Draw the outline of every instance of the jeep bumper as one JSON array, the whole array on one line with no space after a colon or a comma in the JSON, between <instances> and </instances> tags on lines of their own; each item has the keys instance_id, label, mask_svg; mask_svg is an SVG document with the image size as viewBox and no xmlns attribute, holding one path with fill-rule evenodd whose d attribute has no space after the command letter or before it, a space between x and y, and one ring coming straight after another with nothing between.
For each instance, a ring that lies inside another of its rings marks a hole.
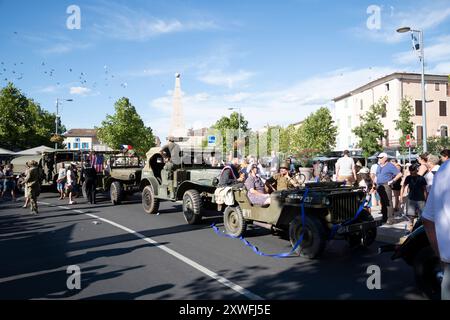
<instances>
[{"instance_id":1,"label":"jeep bumper","mask_svg":"<svg viewBox=\"0 0 450 320\"><path fill-rule=\"evenodd\" d=\"M364 222L360 223L356 223L340 227L337 232L339 234L343 234L361 232L365 233L364 232L369 229L376 228L382 225L382 221L380 220L376 220L372 221Z\"/></svg>"}]
</instances>

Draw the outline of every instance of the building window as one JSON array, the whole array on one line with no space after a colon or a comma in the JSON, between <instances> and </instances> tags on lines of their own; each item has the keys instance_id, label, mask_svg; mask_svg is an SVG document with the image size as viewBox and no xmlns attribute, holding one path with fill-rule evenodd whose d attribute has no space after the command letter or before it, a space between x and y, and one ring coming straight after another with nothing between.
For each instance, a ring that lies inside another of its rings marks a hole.
<instances>
[{"instance_id":1,"label":"building window","mask_svg":"<svg viewBox=\"0 0 450 320\"><path fill-rule=\"evenodd\" d=\"M67 143L67 149L70 150L71 148L71 143Z\"/></svg>"},{"instance_id":2,"label":"building window","mask_svg":"<svg viewBox=\"0 0 450 320\"><path fill-rule=\"evenodd\" d=\"M447 116L447 108L446 101L439 101L439 115L442 116Z\"/></svg>"},{"instance_id":3,"label":"building window","mask_svg":"<svg viewBox=\"0 0 450 320\"><path fill-rule=\"evenodd\" d=\"M351 116L349 116L348 119L348 126L351 127Z\"/></svg>"},{"instance_id":4,"label":"building window","mask_svg":"<svg viewBox=\"0 0 450 320\"><path fill-rule=\"evenodd\" d=\"M439 91L440 90L439 85L440 87L439 83L435 83L435 91Z\"/></svg>"},{"instance_id":5,"label":"building window","mask_svg":"<svg viewBox=\"0 0 450 320\"><path fill-rule=\"evenodd\" d=\"M416 100L415 103L415 115L418 116L422 116L422 101L418 100Z\"/></svg>"},{"instance_id":6,"label":"building window","mask_svg":"<svg viewBox=\"0 0 450 320\"><path fill-rule=\"evenodd\" d=\"M390 86L389 83L386 83L385 85L386 91L389 91L390 90Z\"/></svg>"},{"instance_id":7,"label":"building window","mask_svg":"<svg viewBox=\"0 0 450 320\"><path fill-rule=\"evenodd\" d=\"M361 98L360 103L360 110L363 110L364 106L363 100Z\"/></svg>"},{"instance_id":8,"label":"building window","mask_svg":"<svg viewBox=\"0 0 450 320\"><path fill-rule=\"evenodd\" d=\"M73 149L79 149L79 144L77 143L73 143Z\"/></svg>"},{"instance_id":9,"label":"building window","mask_svg":"<svg viewBox=\"0 0 450 320\"><path fill-rule=\"evenodd\" d=\"M387 116L387 108L386 104L383 104L382 107L382 115L381 113L382 118L386 118Z\"/></svg>"},{"instance_id":10,"label":"building window","mask_svg":"<svg viewBox=\"0 0 450 320\"><path fill-rule=\"evenodd\" d=\"M384 130L384 132L385 146L388 147L389 145L389 130Z\"/></svg>"},{"instance_id":11,"label":"building window","mask_svg":"<svg viewBox=\"0 0 450 320\"><path fill-rule=\"evenodd\" d=\"M416 131L417 143L420 144L421 144L421 143L423 139L423 128L422 126L418 126L416 127Z\"/></svg>"},{"instance_id":12,"label":"building window","mask_svg":"<svg viewBox=\"0 0 450 320\"><path fill-rule=\"evenodd\" d=\"M444 125L443 124L440 128L440 133L441 137L448 137L448 127Z\"/></svg>"},{"instance_id":13,"label":"building window","mask_svg":"<svg viewBox=\"0 0 450 320\"><path fill-rule=\"evenodd\" d=\"M85 150L89 149L89 143L82 143L82 149Z\"/></svg>"}]
</instances>

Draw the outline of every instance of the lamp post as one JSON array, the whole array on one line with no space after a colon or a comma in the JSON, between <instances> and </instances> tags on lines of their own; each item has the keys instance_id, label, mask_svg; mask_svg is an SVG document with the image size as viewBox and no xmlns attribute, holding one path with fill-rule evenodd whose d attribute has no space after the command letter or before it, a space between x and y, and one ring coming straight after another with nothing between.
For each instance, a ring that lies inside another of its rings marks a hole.
<instances>
[{"instance_id":1,"label":"lamp post","mask_svg":"<svg viewBox=\"0 0 450 320\"><path fill-rule=\"evenodd\" d=\"M56 101L56 110L55 127L55 136L59 135L58 134L58 127L59 121L58 121L60 117L59 114L59 102L60 100L64 101L71 102L74 100L72 99L61 99L57 98ZM58 144L59 143L55 142L55 151L58 147Z\"/></svg>"},{"instance_id":2,"label":"lamp post","mask_svg":"<svg viewBox=\"0 0 450 320\"><path fill-rule=\"evenodd\" d=\"M425 70L424 53L424 49L423 30L415 30L408 27L403 27L396 30L399 33L404 33L409 32L412 34L415 32L419 34L420 55L421 67L422 71L421 72L421 80L422 102L422 116L423 148L423 152L427 152L427 134L426 111L426 103L425 80ZM416 48L413 49L417 50Z\"/></svg>"}]
</instances>

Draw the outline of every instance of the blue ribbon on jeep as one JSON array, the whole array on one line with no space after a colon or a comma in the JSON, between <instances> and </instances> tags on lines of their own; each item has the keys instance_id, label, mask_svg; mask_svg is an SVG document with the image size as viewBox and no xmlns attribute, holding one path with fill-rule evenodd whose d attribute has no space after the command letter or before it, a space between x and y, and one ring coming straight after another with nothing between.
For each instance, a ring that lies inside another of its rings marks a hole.
<instances>
[{"instance_id":1,"label":"blue ribbon on jeep","mask_svg":"<svg viewBox=\"0 0 450 320\"><path fill-rule=\"evenodd\" d=\"M367 199L364 199L353 218L343 222L340 224L333 224L331 230L329 237L329 240L331 240L335 235L337 231L340 227L345 226L350 223L356 220L359 216L363 210L367 202Z\"/></svg>"},{"instance_id":2,"label":"blue ribbon on jeep","mask_svg":"<svg viewBox=\"0 0 450 320\"><path fill-rule=\"evenodd\" d=\"M304 228L302 228L302 232L299 238L294 245L290 252L283 253L277 254L267 254L259 250L256 246L252 244L242 236L238 237L232 236L220 231L218 227L217 227L214 222L211 226L217 235L223 237L238 239L244 243L244 244L252 249L254 253L261 256L277 258L284 258L289 256L297 250L303 240L304 236ZM304 226L305 218L304 202L309 191L310 190L306 187L302 200L301 205L301 216L302 226Z\"/></svg>"}]
</instances>

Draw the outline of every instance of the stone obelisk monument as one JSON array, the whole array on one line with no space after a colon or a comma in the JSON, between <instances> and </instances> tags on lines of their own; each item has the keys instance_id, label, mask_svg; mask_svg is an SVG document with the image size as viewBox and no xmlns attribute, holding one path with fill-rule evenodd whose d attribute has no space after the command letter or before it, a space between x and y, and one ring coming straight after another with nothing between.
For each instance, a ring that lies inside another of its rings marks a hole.
<instances>
[{"instance_id":1,"label":"stone obelisk monument","mask_svg":"<svg viewBox=\"0 0 450 320\"><path fill-rule=\"evenodd\" d=\"M180 80L181 76L178 72L175 76L176 77L175 82L175 87L173 95L173 109L170 128L169 132L169 136L181 138L186 137L187 133L185 127L183 110L181 100L182 96L181 89L181 82Z\"/></svg>"}]
</instances>

